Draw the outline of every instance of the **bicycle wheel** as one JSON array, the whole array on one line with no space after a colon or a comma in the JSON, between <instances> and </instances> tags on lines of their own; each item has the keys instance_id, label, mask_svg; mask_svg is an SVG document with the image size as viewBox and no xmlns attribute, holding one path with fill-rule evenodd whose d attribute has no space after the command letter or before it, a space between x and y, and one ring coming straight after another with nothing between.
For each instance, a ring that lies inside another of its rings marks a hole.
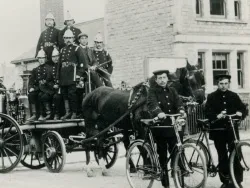
<instances>
[{"instance_id":1,"label":"bicycle wheel","mask_svg":"<svg viewBox=\"0 0 250 188\"><path fill-rule=\"evenodd\" d=\"M156 175L155 169L154 167L156 166L154 161L153 154L151 147L147 144L144 143L144 141L135 141L129 148L127 153L126 160L126 172L127 178L131 187L134 188L151 188L153 185L154 179L154 175Z\"/></svg>"},{"instance_id":2,"label":"bicycle wheel","mask_svg":"<svg viewBox=\"0 0 250 188\"><path fill-rule=\"evenodd\" d=\"M203 142L196 140L192 139L188 139L184 141L183 144L190 143L195 145L200 151L204 156L204 158L206 162L206 164L210 164L211 157L207 148L204 144Z\"/></svg>"},{"instance_id":3,"label":"bicycle wheel","mask_svg":"<svg viewBox=\"0 0 250 188\"><path fill-rule=\"evenodd\" d=\"M230 156L230 162L229 164L231 177L235 187L238 188L240 188L239 182L244 187L249 187L250 183L250 144L246 142L240 142L233 151L231 155Z\"/></svg>"},{"instance_id":4,"label":"bicycle wheel","mask_svg":"<svg viewBox=\"0 0 250 188\"><path fill-rule=\"evenodd\" d=\"M183 187L192 188L205 187L207 178L207 172L206 163L203 155L201 152L194 144L187 143L183 145L182 145L181 149L177 153L174 160L174 165L173 169L174 175L174 182L176 187L179 188Z\"/></svg>"}]
</instances>

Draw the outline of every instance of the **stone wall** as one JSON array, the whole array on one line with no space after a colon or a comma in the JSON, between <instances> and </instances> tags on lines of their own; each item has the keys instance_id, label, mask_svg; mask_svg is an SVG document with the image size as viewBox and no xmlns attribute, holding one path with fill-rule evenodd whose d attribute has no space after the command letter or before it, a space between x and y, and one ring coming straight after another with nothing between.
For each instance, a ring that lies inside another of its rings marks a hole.
<instances>
[{"instance_id":1,"label":"stone wall","mask_svg":"<svg viewBox=\"0 0 250 188\"><path fill-rule=\"evenodd\" d=\"M112 80L116 84L126 80L131 86L143 80L144 71L143 62L145 57L156 56L173 56L173 50L172 44L173 40L173 27L171 24L173 21L172 13L174 4L172 0L156 0L152 1L146 0L106 0L105 16L104 20L105 26L105 32L109 53L111 54L114 64L114 71Z\"/></svg>"}]
</instances>

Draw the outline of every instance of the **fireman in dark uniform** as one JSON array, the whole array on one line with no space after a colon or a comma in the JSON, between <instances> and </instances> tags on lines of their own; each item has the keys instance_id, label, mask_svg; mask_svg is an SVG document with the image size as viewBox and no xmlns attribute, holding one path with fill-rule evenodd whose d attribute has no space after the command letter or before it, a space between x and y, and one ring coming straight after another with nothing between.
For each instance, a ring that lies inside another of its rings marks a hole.
<instances>
[{"instance_id":1,"label":"fireman in dark uniform","mask_svg":"<svg viewBox=\"0 0 250 188\"><path fill-rule=\"evenodd\" d=\"M38 41L36 51L36 55L35 55L36 57L38 52L41 48L41 46L42 46L47 56L48 61L45 63L50 63L51 61L51 55L53 50L53 46L55 45L58 46L59 29L55 28L55 19L52 13L50 13L46 16L45 20L45 24L47 28L41 34Z\"/></svg>"},{"instance_id":2,"label":"fireman in dark uniform","mask_svg":"<svg viewBox=\"0 0 250 188\"><path fill-rule=\"evenodd\" d=\"M94 53L96 59L98 63L98 65L101 65L105 63L105 65L96 70L101 77L102 77L104 82L106 86L111 87L112 87L112 83L111 82L110 77L113 71L112 61L111 57L107 51L103 49L103 38L101 34L99 33L95 36L94 40L95 44Z\"/></svg>"},{"instance_id":3,"label":"fireman in dark uniform","mask_svg":"<svg viewBox=\"0 0 250 188\"><path fill-rule=\"evenodd\" d=\"M148 108L151 113L153 117L157 117L163 120L162 125L169 126L172 122L170 118L164 114L173 114L180 113L184 117L186 116L183 105L175 89L167 86L168 76L168 70L160 70L154 72L156 85L155 83L154 86L150 86L147 100ZM167 151L172 152L172 151L177 143L177 139L175 134L174 129L159 128L152 131L155 138L157 145L157 151L159 155L159 160L162 168L166 170L162 178L162 184L164 188L168 188L169 184L168 171L167 166L165 166L167 157ZM181 140L183 137L183 133L181 130L180 134ZM173 162L172 158L170 162Z\"/></svg>"},{"instance_id":4,"label":"fireman in dark uniform","mask_svg":"<svg viewBox=\"0 0 250 188\"><path fill-rule=\"evenodd\" d=\"M6 90L6 88L3 83L3 77L0 77L0 87L2 90Z\"/></svg>"},{"instance_id":5,"label":"fireman in dark uniform","mask_svg":"<svg viewBox=\"0 0 250 188\"><path fill-rule=\"evenodd\" d=\"M67 29L70 29L72 32L74 36L74 42L77 44L79 44L78 40L78 36L81 32L81 30L73 26L74 22L75 24L74 18L72 18L68 10L66 16L65 20L64 25L66 25L59 33L59 47L60 51L65 45L64 40L64 34Z\"/></svg>"},{"instance_id":6,"label":"fireman in dark uniform","mask_svg":"<svg viewBox=\"0 0 250 188\"><path fill-rule=\"evenodd\" d=\"M59 61L59 56L60 54L55 45L52 54L52 60L51 69L53 77L53 78L55 85L53 86L54 90L53 100L54 112L54 120L59 120L60 116L61 109L65 106L62 105L63 99L61 93L60 95L60 90L58 84L56 84L57 80L56 81L56 77Z\"/></svg>"},{"instance_id":7,"label":"fireman in dark uniform","mask_svg":"<svg viewBox=\"0 0 250 188\"><path fill-rule=\"evenodd\" d=\"M38 120L41 121L47 120L51 118L51 109L50 102L52 98L54 92L53 88L54 84L53 78L51 73L51 69L49 65L45 64L46 60L46 56L44 51L42 48L38 53L37 57L40 64L38 67L33 69L31 75L29 82L29 87L28 85L29 92L28 96L30 104L32 115L27 121L35 121L37 117L37 113L36 108L37 101L39 101L39 112L40 116ZM45 111L46 115L44 118L43 114L43 110L45 107Z\"/></svg>"},{"instance_id":8,"label":"fireman in dark uniform","mask_svg":"<svg viewBox=\"0 0 250 188\"><path fill-rule=\"evenodd\" d=\"M57 78L64 101L65 108L66 114L62 117L61 118L62 120L70 118L73 119L77 118L76 117L77 108L76 85L76 76L83 77L84 74L88 67L87 62L87 58L81 49L78 45L74 44L74 36L71 30L67 30L64 34L65 43L66 45L61 51L57 73Z\"/></svg>"},{"instance_id":9,"label":"fireman in dark uniform","mask_svg":"<svg viewBox=\"0 0 250 188\"><path fill-rule=\"evenodd\" d=\"M206 115L211 122L211 129L221 128L225 128L229 125L228 119L224 119L224 114L236 114L240 117L244 116L245 112L245 107L238 95L232 91L228 90L230 83L231 75L217 75L216 78L218 81L218 89L210 94L208 95L206 104L205 109ZM233 144L234 139L232 130L228 129L224 129L222 130L218 130L210 131L210 139L214 141L214 144L218 154L219 168L219 173L220 179L223 184L222 184L221 188L226 188L232 186L230 179L229 166L229 162L228 147L230 154L234 148L234 142ZM236 171L235 173L237 182L240 184L243 179L243 171L240 167L240 163L236 162ZM239 131L237 126L235 126L236 135L239 139Z\"/></svg>"}]
</instances>

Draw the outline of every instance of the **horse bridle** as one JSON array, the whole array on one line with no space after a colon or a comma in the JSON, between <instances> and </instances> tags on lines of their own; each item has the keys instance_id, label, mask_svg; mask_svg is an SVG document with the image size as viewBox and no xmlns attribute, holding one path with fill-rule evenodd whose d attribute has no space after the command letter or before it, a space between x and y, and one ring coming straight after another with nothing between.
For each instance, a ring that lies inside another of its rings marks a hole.
<instances>
[{"instance_id":1,"label":"horse bridle","mask_svg":"<svg viewBox=\"0 0 250 188\"><path fill-rule=\"evenodd\" d=\"M148 86L148 83L147 82L143 82L145 83L141 83L143 84L141 85L139 90L136 94L136 95L132 101L132 96L134 92L134 88L131 89L130 92L128 103L128 109L132 108L134 105L138 100L141 96L142 95L142 91L144 86Z\"/></svg>"}]
</instances>

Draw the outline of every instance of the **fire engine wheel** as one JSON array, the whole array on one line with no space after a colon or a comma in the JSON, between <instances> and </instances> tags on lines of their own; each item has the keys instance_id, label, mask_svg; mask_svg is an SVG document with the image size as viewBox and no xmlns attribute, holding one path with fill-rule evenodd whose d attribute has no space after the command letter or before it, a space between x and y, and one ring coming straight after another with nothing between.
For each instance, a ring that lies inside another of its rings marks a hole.
<instances>
[{"instance_id":1,"label":"fire engine wheel","mask_svg":"<svg viewBox=\"0 0 250 188\"><path fill-rule=\"evenodd\" d=\"M65 164L66 158L66 150L65 145L62 138L58 133L54 131L50 131L44 135L44 137L42 145L43 156L45 164L50 172L57 173L61 172L62 171Z\"/></svg>"},{"instance_id":2,"label":"fire engine wheel","mask_svg":"<svg viewBox=\"0 0 250 188\"><path fill-rule=\"evenodd\" d=\"M45 167L45 163L43 162L42 155L41 153L34 153L28 154L30 153L25 153L24 156L21 161L21 164L26 167L32 169L37 170L35 169L40 169Z\"/></svg>"},{"instance_id":3,"label":"fire engine wheel","mask_svg":"<svg viewBox=\"0 0 250 188\"><path fill-rule=\"evenodd\" d=\"M5 173L9 172L15 168L19 163L22 157L24 149L23 133L18 124L13 118L5 114L0 113L0 173Z\"/></svg>"}]
</instances>

